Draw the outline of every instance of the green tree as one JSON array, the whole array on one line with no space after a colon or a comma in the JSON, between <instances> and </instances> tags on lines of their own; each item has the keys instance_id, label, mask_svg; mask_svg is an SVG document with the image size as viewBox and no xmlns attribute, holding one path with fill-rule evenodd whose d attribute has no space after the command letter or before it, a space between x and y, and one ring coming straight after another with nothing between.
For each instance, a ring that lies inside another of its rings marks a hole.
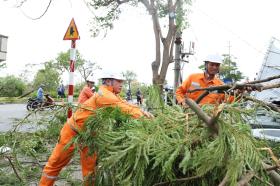
<instances>
[{"instance_id":1,"label":"green tree","mask_svg":"<svg viewBox=\"0 0 280 186\"><path fill-rule=\"evenodd\" d=\"M0 78L0 96L9 97L14 97L22 95L24 91L26 88L26 86L23 80L12 75L11 76L7 76L3 78Z\"/></svg>"},{"instance_id":2,"label":"green tree","mask_svg":"<svg viewBox=\"0 0 280 186\"><path fill-rule=\"evenodd\" d=\"M186 8L191 2L191 0L178 0L174 1L168 0L115 0L107 1L101 0L89 0L88 5L92 7L96 10L102 10L100 15L95 15L92 22L93 24L91 31L93 32L93 36L97 36L101 29L113 29L113 22L118 19L123 10L121 5L128 5L136 7L141 8L141 5L144 6L148 13L150 14L153 26L153 30L155 38L155 58L152 64L153 80L153 84L162 85L164 84L169 64L173 62L173 48L176 37L176 31L182 31L186 26L187 14L188 12Z\"/></svg>"},{"instance_id":3,"label":"green tree","mask_svg":"<svg viewBox=\"0 0 280 186\"><path fill-rule=\"evenodd\" d=\"M50 91L55 91L55 93L58 85L59 85L60 79L59 73L56 67L56 66L55 62L51 60L52 61L45 62L44 64L44 68L39 70L36 74L33 82L33 86L35 89L39 87L41 84L45 84L45 90Z\"/></svg>"},{"instance_id":4,"label":"green tree","mask_svg":"<svg viewBox=\"0 0 280 186\"><path fill-rule=\"evenodd\" d=\"M243 79L244 79L244 77L243 75L238 69L236 62L233 61L231 56L228 54L224 54L224 59L222 64L221 65L219 74L221 79L231 80L233 82L237 82Z\"/></svg>"},{"instance_id":5,"label":"green tree","mask_svg":"<svg viewBox=\"0 0 280 186\"><path fill-rule=\"evenodd\" d=\"M80 54L78 50L77 49L76 54L75 69L78 71L82 78L86 81L87 77L88 77L91 75L93 75L94 71L98 69L101 69L100 66L96 63L89 60L84 59L82 55ZM70 59L70 50L66 51L68 52L60 52L55 60L55 64L57 67L60 73L61 76L63 72L69 72L70 67L69 57Z\"/></svg>"},{"instance_id":6,"label":"green tree","mask_svg":"<svg viewBox=\"0 0 280 186\"><path fill-rule=\"evenodd\" d=\"M55 62L54 62L61 74L66 71L67 72L69 72L70 60L69 61L70 57L70 50L66 51L68 52L60 52L55 60ZM76 57L75 66L76 70L78 68L85 63L85 58L84 60L81 54L80 54L78 50L76 50Z\"/></svg>"},{"instance_id":7,"label":"green tree","mask_svg":"<svg viewBox=\"0 0 280 186\"><path fill-rule=\"evenodd\" d=\"M128 90L131 90L131 82L135 80L136 80L137 75L132 71L126 70L128 71L126 71L122 73L125 78L126 82L125 84L127 85Z\"/></svg>"}]
</instances>

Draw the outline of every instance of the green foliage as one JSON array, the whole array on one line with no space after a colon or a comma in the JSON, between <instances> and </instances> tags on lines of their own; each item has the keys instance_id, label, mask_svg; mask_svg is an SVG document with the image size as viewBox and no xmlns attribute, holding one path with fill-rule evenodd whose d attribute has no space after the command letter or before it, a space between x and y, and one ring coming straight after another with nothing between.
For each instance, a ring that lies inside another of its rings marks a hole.
<instances>
[{"instance_id":1,"label":"green foliage","mask_svg":"<svg viewBox=\"0 0 280 186\"><path fill-rule=\"evenodd\" d=\"M0 96L5 97L16 97L22 95L25 89L26 89L26 85L25 84L21 79L16 77L12 75L13 76L7 76L3 78L0 78Z\"/></svg>"},{"instance_id":2,"label":"green foliage","mask_svg":"<svg viewBox=\"0 0 280 186\"><path fill-rule=\"evenodd\" d=\"M154 98L148 98L149 102L149 107L153 108L153 112L156 117L152 119L141 118L137 119L132 119L127 115L122 113L119 108L105 108L97 110L94 116L87 120L84 130L71 141L78 145L88 146L92 153L97 150L99 159L96 180L96 185L152 185L161 182L170 181L177 185L217 185L227 176L229 185L236 185L238 179L248 171L251 170L262 175L266 174L262 170L261 163L263 156L259 151L257 147L264 147L251 134L250 126L246 122L246 117L251 115L253 110L240 109L241 105L237 103L226 105L223 110L217 124L220 132L217 136L213 136L211 132L195 114L188 109L189 117L187 117L183 110L177 106L167 106L163 104L161 99L155 94L159 91L155 89L149 93ZM206 105L202 108L207 114L211 115L216 108L212 105ZM180 178L186 178L196 176L200 179L181 181ZM253 179L254 185L263 185L258 180Z\"/></svg>"},{"instance_id":3,"label":"green foliage","mask_svg":"<svg viewBox=\"0 0 280 186\"><path fill-rule=\"evenodd\" d=\"M117 20L118 20L122 11L123 10L121 5L124 4L129 5L133 7L141 8L141 5L144 5L148 12L152 14L153 10L152 9L147 7L152 7L151 3L147 1L147 2L144 1L130 0L122 2L120 1L110 1L96 0L92 0L89 4L95 11L100 10L102 10L99 14L94 17L92 23L92 27L91 31L93 32L93 36L97 36L101 31L101 30L105 30L106 33L108 29L113 29L113 23ZM177 3L175 7L175 8L177 28L181 30L185 29L186 28L187 22L187 14L189 11L186 7L190 5L192 1L190 0L182 0L182 5L180 11ZM168 17L169 15L168 7L168 3L167 1L159 0L160 1L155 1L155 5L154 5L156 13L155 15L160 19L162 18L163 19Z\"/></svg>"},{"instance_id":4,"label":"green foliage","mask_svg":"<svg viewBox=\"0 0 280 186\"><path fill-rule=\"evenodd\" d=\"M243 74L239 71L237 65L228 54L224 54L223 56L224 56L223 64L221 65L219 74L222 79L229 79L235 82L242 80L244 78Z\"/></svg>"},{"instance_id":5,"label":"green foliage","mask_svg":"<svg viewBox=\"0 0 280 186\"><path fill-rule=\"evenodd\" d=\"M56 68L62 73L62 72L67 71L69 72L69 65L70 61L69 63L70 55L70 50L66 51L68 52L60 52L57 57L54 64L55 64ZM85 61L82 57L79 51L77 49L76 52L76 56L75 67L76 69L80 67Z\"/></svg>"},{"instance_id":6,"label":"green foliage","mask_svg":"<svg viewBox=\"0 0 280 186\"><path fill-rule=\"evenodd\" d=\"M46 87L43 89L46 91L56 91L58 84L59 86L60 79L59 74L56 67L54 62L53 61L49 61L44 64L44 68L40 70L39 70L35 76L33 83L33 86L36 90L41 84L45 84Z\"/></svg>"},{"instance_id":7,"label":"green foliage","mask_svg":"<svg viewBox=\"0 0 280 186\"><path fill-rule=\"evenodd\" d=\"M40 115L40 121L34 122L39 129L34 132L21 132L17 130L13 131L14 129L5 133L0 133L0 146L4 146L12 148L12 153L2 154L0 152L0 185L29 185L30 182L38 183L38 179L40 178L42 169L42 162L45 162L50 153L52 149L51 147L56 144L59 136L60 131L67 118L66 109L60 109L56 110L53 110L49 113L44 113L47 115ZM6 157L10 157L14 167L17 172L19 176L23 180L19 180L11 166ZM68 178L72 183L77 183L72 178ZM33 116L30 120L34 120L37 116ZM28 118L26 122L30 124L31 122Z\"/></svg>"},{"instance_id":8,"label":"green foliage","mask_svg":"<svg viewBox=\"0 0 280 186\"><path fill-rule=\"evenodd\" d=\"M126 70L128 71L126 71L122 73L125 78L126 82L125 80L126 89L130 89L131 91L131 83L136 80L137 75L132 71Z\"/></svg>"}]
</instances>

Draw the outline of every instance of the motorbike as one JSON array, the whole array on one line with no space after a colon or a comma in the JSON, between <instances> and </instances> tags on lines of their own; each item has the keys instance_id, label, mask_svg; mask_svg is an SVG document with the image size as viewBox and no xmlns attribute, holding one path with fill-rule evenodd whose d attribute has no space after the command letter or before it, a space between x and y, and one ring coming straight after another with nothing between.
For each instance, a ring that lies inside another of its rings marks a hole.
<instances>
[{"instance_id":1,"label":"motorbike","mask_svg":"<svg viewBox=\"0 0 280 186\"><path fill-rule=\"evenodd\" d=\"M42 109L47 108L53 109L55 105L54 99L48 94L44 94L45 100L42 101L44 102L40 102L38 99L34 98L29 98L27 102L27 106L26 107L28 111L33 110L31 111L38 109L38 108Z\"/></svg>"}]
</instances>

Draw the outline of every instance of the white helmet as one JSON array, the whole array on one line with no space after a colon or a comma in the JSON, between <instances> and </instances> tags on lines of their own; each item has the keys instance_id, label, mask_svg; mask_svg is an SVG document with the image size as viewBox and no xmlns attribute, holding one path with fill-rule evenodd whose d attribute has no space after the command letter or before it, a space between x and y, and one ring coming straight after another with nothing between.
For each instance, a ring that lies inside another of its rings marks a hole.
<instances>
[{"instance_id":1,"label":"white helmet","mask_svg":"<svg viewBox=\"0 0 280 186\"><path fill-rule=\"evenodd\" d=\"M100 79L110 79L123 80L124 81L125 80L124 76L120 73L108 72L104 72Z\"/></svg>"},{"instance_id":2,"label":"white helmet","mask_svg":"<svg viewBox=\"0 0 280 186\"><path fill-rule=\"evenodd\" d=\"M87 77L86 81L89 82L95 82L93 76L88 76L90 77Z\"/></svg>"},{"instance_id":3,"label":"white helmet","mask_svg":"<svg viewBox=\"0 0 280 186\"><path fill-rule=\"evenodd\" d=\"M222 56L221 56L217 54L212 54L208 55L205 59L204 62L210 62L217 63L221 64L223 61Z\"/></svg>"}]
</instances>

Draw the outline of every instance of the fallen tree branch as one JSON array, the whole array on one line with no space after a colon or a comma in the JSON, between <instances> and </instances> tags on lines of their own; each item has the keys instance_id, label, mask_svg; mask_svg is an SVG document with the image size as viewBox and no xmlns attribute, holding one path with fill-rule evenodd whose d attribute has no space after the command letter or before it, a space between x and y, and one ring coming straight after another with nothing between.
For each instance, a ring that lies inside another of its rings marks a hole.
<instances>
[{"instance_id":1,"label":"fallen tree branch","mask_svg":"<svg viewBox=\"0 0 280 186\"><path fill-rule=\"evenodd\" d=\"M257 80L248 82L249 84L253 84L265 82L280 78L280 75L276 75L276 76L269 77L261 80Z\"/></svg>"},{"instance_id":2,"label":"fallen tree branch","mask_svg":"<svg viewBox=\"0 0 280 186\"><path fill-rule=\"evenodd\" d=\"M3 156L7 159L8 159L9 162L12 167L13 170L16 175L16 176L19 180L21 183L23 181L21 177L19 175L16 169L14 164L12 162L11 158L8 156Z\"/></svg>"},{"instance_id":3,"label":"fallen tree branch","mask_svg":"<svg viewBox=\"0 0 280 186\"><path fill-rule=\"evenodd\" d=\"M202 177L200 176L194 176L190 177L177 179L170 181L162 182L154 184L153 186L159 186L166 185L170 185L170 183L175 183L184 182L195 179Z\"/></svg>"},{"instance_id":4,"label":"fallen tree branch","mask_svg":"<svg viewBox=\"0 0 280 186\"><path fill-rule=\"evenodd\" d=\"M207 126L212 130L213 130L214 133L218 134L218 129L214 123L213 124L214 119L213 119L206 114L200 107L199 105L194 102L194 101L189 98L186 98L185 101L190 108L195 112L202 121L204 121Z\"/></svg>"},{"instance_id":5,"label":"fallen tree branch","mask_svg":"<svg viewBox=\"0 0 280 186\"><path fill-rule=\"evenodd\" d=\"M272 159L278 167L280 166L280 162L277 157L276 157L271 149L272 148L263 147L265 148L258 148L259 150L263 150L267 151L270 155Z\"/></svg>"},{"instance_id":6,"label":"fallen tree branch","mask_svg":"<svg viewBox=\"0 0 280 186\"><path fill-rule=\"evenodd\" d=\"M280 185L280 176L276 171L272 170L268 171L267 172L269 177L271 178L272 182L276 185ZM262 164L264 168L265 169L269 169L271 166L263 162L262 163Z\"/></svg>"},{"instance_id":7,"label":"fallen tree branch","mask_svg":"<svg viewBox=\"0 0 280 186\"><path fill-rule=\"evenodd\" d=\"M280 83L276 83L268 85L265 85L265 86L261 84L253 84L246 83L242 84L230 84L215 86L203 88L200 88L189 90L188 89L188 93L192 93L198 91L217 91L229 91L237 89L243 89L249 87L250 87L254 90L265 90L269 89L278 88L280 87Z\"/></svg>"},{"instance_id":8,"label":"fallen tree branch","mask_svg":"<svg viewBox=\"0 0 280 186\"><path fill-rule=\"evenodd\" d=\"M280 108L279 108L273 104L271 103L267 103L263 101L259 100L249 96L243 96L244 99L247 100L257 103L265 107L267 107L274 111L279 112L280 114Z\"/></svg>"},{"instance_id":9,"label":"fallen tree branch","mask_svg":"<svg viewBox=\"0 0 280 186\"><path fill-rule=\"evenodd\" d=\"M254 177L263 183L264 183L269 186L274 186L274 185L266 181L265 181L256 175L254 175Z\"/></svg>"},{"instance_id":10,"label":"fallen tree branch","mask_svg":"<svg viewBox=\"0 0 280 186\"><path fill-rule=\"evenodd\" d=\"M242 176L240 180L238 181L237 186L244 186L248 185L249 181L254 177L255 174L253 173L255 172L249 171L243 176Z\"/></svg>"},{"instance_id":11,"label":"fallen tree branch","mask_svg":"<svg viewBox=\"0 0 280 186\"><path fill-rule=\"evenodd\" d=\"M228 180L228 176L226 175L223 179L221 183L220 182L218 186L225 186L227 184Z\"/></svg>"},{"instance_id":12,"label":"fallen tree branch","mask_svg":"<svg viewBox=\"0 0 280 186\"><path fill-rule=\"evenodd\" d=\"M215 86L208 87L204 88L200 88L189 90L188 89L188 93L192 93L193 92L205 90L210 91L224 91L236 89L243 89L247 87L252 87L250 88L258 90L263 88L263 85L259 84L250 84L244 83L246 84L230 84Z\"/></svg>"}]
</instances>

